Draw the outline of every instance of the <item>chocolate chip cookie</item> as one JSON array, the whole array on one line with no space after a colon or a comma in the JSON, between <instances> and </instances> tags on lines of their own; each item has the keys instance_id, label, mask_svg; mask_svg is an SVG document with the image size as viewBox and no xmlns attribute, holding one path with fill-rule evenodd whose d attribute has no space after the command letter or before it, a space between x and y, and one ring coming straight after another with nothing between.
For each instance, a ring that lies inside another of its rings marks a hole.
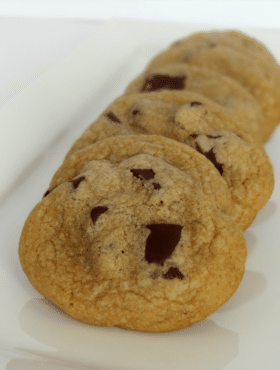
<instances>
[{"instance_id":1,"label":"chocolate chip cookie","mask_svg":"<svg viewBox=\"0 0 280 370\"><path fill-rule=\"evenodd\" d=\"M230 77L225 76L210 69L181 63L169 64L161 68L153 68L142 74L128 85L123 95L134 93L143 92L143 93L156 92L167 90L174 90L183 92L188 91L198 93L204 96L218 104L228 109L235 117L236 121L242 121L245 130L253 126L262 124L264 119L260 107L254 97L241 85Z\"/></svg>"},{"instance_id":2,"label":"chocolate chip cookie","mask_svg":"<svg viewBox=\"0 0 280 370\"><path fill-rule=\"evenodd\" d=\"M183 94L179 91L167 91L123 95L112 102L98 118L88 127L77 141L73 144L66 157L83 148L96 142L113 136L133 134L151 134L162 135L183 142L185 141L186 137L194 133L199 133L208 132L212 130L226 130L238 133L242 130L261 140L260 125L254 120L247 121L242 115L236 119L236 116L232 110L222 106L197 93L186 91Z\"/></svg>"},{"instance_id":3,"label":"chocolate chip cookie","mask_svg":"<svg viewBox=\"0 0 280 370\"><path fill-rule=\"evenodd\" d=\"M216 71L221 74L226 75L237 81L243 86L255 97L263 111L264 120L261 126L264 142L268 139L271 134L280 120L280 96L279 79L280 69L276 61L266 58L255 57L249 52L246 53L244 48L233 47L235 43L221 40L229 40L227 33L211 32L209 37L207 32L199 34L192 35L187 38L178 41L172 44L169 48L158 55L151 61L146 70L147 72L155 68L160 68L175 63L184 63L208 68ZM270 55L267 51L266 55Z\"/></svg>"},{"instance_id":4,"label":"chocolate chip cookie","mask_svg":"<svg viewBox=\"0 0 280 370\"><path fill-rule=\"evenodd\" d=\"M211 314L234 294L243 277L246 257L246 246L241 230L226 213L229 203L227 186L210 162L193 148L163 137L139 135L115 137L101 141L77 152L68 158L55 177L49 192L33 210L26 221L20 241L19 254L23 269L36 289L72 316L84 322L96 325L109 326L113 325L132 330L151 331L169 331L187 327Z\"/></svg>"}]
</instances>

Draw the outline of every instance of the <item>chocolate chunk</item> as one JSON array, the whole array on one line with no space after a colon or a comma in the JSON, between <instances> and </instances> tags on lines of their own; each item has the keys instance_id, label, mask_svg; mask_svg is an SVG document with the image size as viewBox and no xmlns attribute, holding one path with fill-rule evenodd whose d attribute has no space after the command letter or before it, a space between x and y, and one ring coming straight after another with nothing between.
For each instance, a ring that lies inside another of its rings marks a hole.
<instances>
[{"instance_id":1,"label":"chocolate chunk","mask_svg":"<svg viewBox=\"0 0 280 370\"><path fill-rule=\"evenodd\" d=\"M50 194L50 192L52 191L48 190L44 193L43 198Z\"/></svg>"},{"instance_id":2,"label":"chocolate chunk","mask_svg":"<svg viewBox=\"0 0 280 370\"><path fill-rule=\"evenodd\" d=\"M153 183L154 190L155 189L160 189L161 187L162 186L158 183Z\"/></svg>"},{"instance_id":3,"label":"chocolate chunk","mask_svg":"<svg viewBox=\"0 0 280 370\"><path fill-rule=\"evenodd\" d=\"M181 75L182 76L175 76L173 77L168 75L160 74L156 74L147 77L141 90L141 92L147 92L158 91L163 89L174 90L183 90L185 87L185 83L186 77Z\"/></svg>"},{"instance_id":4,"label":"chocolate chunk","mask_svg":"<svg viewBox=\"0 0 280 370\"><path fill-rule=\"evenodd\" d=\"M72 184L74 189L77 189L80 183L84 180L85 180L85 176L81 176L76 179L70 181Z\"/></svg>"},{"instance_id":5,"label":"chocolate chunk","mask_svg":"<svg viewBox=\"0 0 280 370\"><path fill-rule=\"evenodd\" d=\"M194 101L190 103L191 107L195 106L202 105L202 103L197 101Z\"/></svg>"},{"instance_id":6,"label":"chocolate chunk","mask_svg":"<svg viewBox=\"0 0 280 370\"><path fill-rule=\"evenodd\" d=\"M195 138L196 138L200 135L196 134L191 134L190 137Z\"/></svg>"},{"instance_id":7,"label":"chocolate chunk","mask_svg":"<svg viewBox=\"0 0 280 370\"><path fill-rule=\"evenodd\" d=\"M210 151L204 153L196 142L196 150L202 154L208 159L210 160L220 173L222 175L224 172L223 168L221 163L217 162L216 157L213 151L213 147Z\"/></svg>"},{"instance_id":8,"label":"chocolate chunk","mask_svg":"<svg viewBox=\"0 0 280 370\"><path fill-rule=\"evenodd\" d=\"M113 122L118 124L122 123L121 122L117 116L112 112L108 112L106 115L106 119L107 118Z\"/></svg>"},{"instance_id":9,"label":"chocolate chunk","mask_svg":"<svg viewBox=\"0 0 280 370\"><path fill-rule=\"evenodd\" d=\"M91 211L90 216L91 214L91 218L93 222L94 223L95 223L99 216L107 211L109 209L106 207L99 206L94 208Z\"/></svg>"},{"instance_id":10,"label":"chocolate chunk","mask_svg":"<svg viewBox=\"0 0 280 370\"><path fill-rule=\"evenodd\" d=\"M149 180L153 178L154 178L155 174L153 170L151 169L131 169L130 171L132 172L134 176L142 180Z\"/></svg>"},{"instance_id":11,"label":"chocolate chunk","mask_svg":"<svg viewBox=\"0 0 280 370\"><path fill-rule=\"evenodd\" d=\"M153 170L151 169L131 169L130 171L132 172L134 176L138 178L142 181L145 180L149 180L153 178L154 178L155 174ZM156 182L152 183L154 189L160 189L161 187L162 186L158 183Z\"/></svg>"},{"instance_id":12,"label":"chocolate chunk","mask_svg":"<svg viewBox=\"0 0 280 370\"><path fill-rule=\"evenodd\" d=\"M137 115L141 113L140 112L138 109L134 109L132 112L133 115Z\"/></svg>"},{"instance_id":13,"label":"chocolate chunk","mask_svg":"<svg viewBox=\"0 0 280 370\"><path fill-rule=\"evenodd\" d=\"M207 135L205 136L209 138L212 139L210 138L215 139L223 137L220 135L215 135L217 136L211 135Z\"/></svg>"},{"instance_id":14,"label":"chocolate chunk","mask_svg":"<svg viewBox=\"0 0 280 370\"><path fill-rule=\"evenodd\" d=\"M182 279L184 278L184 275L180 272L178 268L172 267L164 274L163 273L163 278L167 279L171 279L170 280L175 278Z\"/></svg>"},{"instance_id":15,"label":"chocolate chunk","mask_svg":"<svg viewBox=\"0 0 280 370\"><path fill-rule=\"evenodd\" d=\"M148 263L154 263L163 265L165 260L170 257L181 238L181 234L182 226L173 224L152 224L145 226L152 231L151 232L148 237L146 243L145 258Z\"/></svg>"}]
</instances>

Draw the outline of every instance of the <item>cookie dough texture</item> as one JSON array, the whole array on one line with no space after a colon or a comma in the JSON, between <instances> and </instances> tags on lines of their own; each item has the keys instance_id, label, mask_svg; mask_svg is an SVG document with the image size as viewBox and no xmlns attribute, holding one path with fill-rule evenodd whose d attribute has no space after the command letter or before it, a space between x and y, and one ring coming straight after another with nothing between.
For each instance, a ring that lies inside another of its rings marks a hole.
<instances>
[{"instance_id":1,"label":"cookie dough texture","mask_svg":"<svg viewBox=\"0 0 280 370\"><path fill-rule=\"evenodd\" d=\"M33 210L26 221L20 241L19 255L23 269L36 289L72 316L84 322L101 326L115 325L126 329L148 331L170 331L189 326L203 319L215 311L234 294L243 276L246 257L246 246L241 230L226 212L229 202L227 186L207 159L192 148L163 137L140 135L107 139L84 149L69 157L69 168L64 164L58 172L53 182L54 187Z\"/></svg>"},{"instance_id":2,"label":"cookie dough texture","mask_svg":"<svg viewBox=\"0 0 280 370\"><path fill-rule=\"evenodd\" d=\"M214 32L199 33L173 43L169 48L158 55L151 61L146 70L146 73L155 68L160 68L175 63L183 63L208 68L219 73L227 76L238 82L250 92L255 98L262 109L264 117L262 127L263 143L267 140L279 122L280 118L279 103L280 105L280 69L274 58L260 43L237 32L225 32L218 31Z\"/></svg>"}]
</instances>

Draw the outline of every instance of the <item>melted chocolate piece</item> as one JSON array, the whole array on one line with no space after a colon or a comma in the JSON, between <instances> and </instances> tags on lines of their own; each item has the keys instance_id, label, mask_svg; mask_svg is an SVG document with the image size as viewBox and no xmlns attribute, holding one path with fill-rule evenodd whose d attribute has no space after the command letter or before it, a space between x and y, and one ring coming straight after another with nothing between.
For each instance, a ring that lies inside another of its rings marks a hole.
<instances>
[{"instance_id":1,"label":"melted chocolate piece","mask_svg":"<svg viewBox=\"0 0 280 370\"><path fill-rule=\"evenodd\" d=\"M94 223L95 223L99 216L107 211L109 209L106 207L99 206L94 208L91 211L90 215L93 222Z\"/></svg>"},{"instance_id":2,"label":"melted chocolate piece","mask_svg":"<svg viewBox=\"0 0 280 370\"><path fill-rule=\"evenodd\" d=\"M145 226L152 231L151 232L148 237L146 243L145 254L145 258L148 263L154 263L158 264L163 265L166 259L170 257L180 240L182 227L181 225L169 224L152 224Z\"/></svg>"},{"instance_id":3,"label":"melted chocolate piece","mask_svg":"<svg viewBox=\"0 0 280 370\"><path fill-rule=\"evenodd\" d=\"M50 192L52 191L48 190L44 193L43 198L50 194Z\"/></svg>"},{"instance_id":4,"label":"melted chocolate piece","mask_svg":"<svg viewBox=\"0 0 280 370\"><path fill-rule=\"evenodd\" d=\"M118 124L122 123L121 122L117 116L112 112L108 112L106 115L106 119L107 118L113 122Z\"/></svg>"},{"instance_id":5,"label":"melted chocolate piece","mask_svg":"<svg viewBox=\"0 0 280 370\"><path fill-rule=\"evenodd\" d=\"M195 138L196 138L200 135L196 134L191 134L190 137Z\"/></svg>"},{"instance_id":6,"label":"melted chocolate piece","mask_svg":"<svg viewBox=\"0 0 280 370\"><path fill-rule=\"evenodd\" d=\"M156 190L161 188L161 185L158 183L153 183L154 190L155 188Z\"/></svg>"},{"instance_id":7,"label":"melted chocolate piece","mask_svg":"<svg viewBox=\"0 0 280 370\"><path fill-rule=\"evenodd\" d=\"M184 278L184 275L180 272L178 268L172 267L164 274L163 273L163 278L167 279L171 279L170 280L175 278L182 279Z\"/></svg>"},{"instance_id":8,"label":"melted chocolate piece","mask_svg":"<svg viewBox=\"0 0 280 370\"><path fill-rule=\"evenodd\" d=\"M131 169L130 171L134 174L132 175L142 180L149 180L153 178L154 178L155 174L153 170L151 169Z\"/></svg>"},{"instance_id":9,"label":"melted chocolate piece","mask_svg":"<svg viewBox=\"0 0 280 370\"><path fill-rule=\"evenodd\" d=\"M158 91L163 89L174 90L183 90L185 87L185 83L186 77L181 75L182 76L175 76L173 77L168 75L160 74L154 74L156 75L149 76L147 77L141 90L141 92L147 92Z\"/></svg>"},{"instance_id":10,"label":"melted chocolate piece","mask_svg":"<svg viewBox=\"0 0 280 370\"><path fill-rule=\"evenodd\" d=\"M221 163L217 162L216 157L213 151L213 147L210 151L206 152L202 152L202 151L198 144L196 142L196 150L202 154L208 159L210 160L220 173L222 175L224 172L223 168Z\"/></svg>"},{"instance_id":11,"label":"melted chocolate piece","mask_svg":"<svg viewBox=\"0 0 280 370\"><path fill-rule=\"evenodd\" d=\"M202 103L197 101L194 101L190 103L191 107L195 106L202 105Z\"/></svg>"},{"instance_id":12,"label":"melted chocolate piece","mask_svg":"<svg viewBox=\"0 0 280 370\"><path fill-rule=\"evenodd\" d=\"M133 116L134 115L140 114L140 111L138 109L134 109L132 112Z\"/></svg>"},{"instance_id":13,"label":"melted chocolate piece","mask_svg":"<svg viewBox=\"0 0 280 370\"><path fill-rule=\"evenodd\" d=\"M131 169L130 171L132 172L134 176L140 179L141 181L145 180L149 180L153 178L154 178L155 174L153 170L151 169ZM153 186L156 190L161 188L161 186L159 183L155 182L151 184L153 185Z\"/></svg>"},{"instance_id":14,"label":"melted chocolate piece","mask_svg":"<svg viewBox=\"0 0 280 370\"><path fill-rule=\"evenodd\" d=\"M80 183L84 180L85 180L85 176L81 176L76 179L70 181L72 184L74 189L77 189Z\"/></svg>"}]
</instances>

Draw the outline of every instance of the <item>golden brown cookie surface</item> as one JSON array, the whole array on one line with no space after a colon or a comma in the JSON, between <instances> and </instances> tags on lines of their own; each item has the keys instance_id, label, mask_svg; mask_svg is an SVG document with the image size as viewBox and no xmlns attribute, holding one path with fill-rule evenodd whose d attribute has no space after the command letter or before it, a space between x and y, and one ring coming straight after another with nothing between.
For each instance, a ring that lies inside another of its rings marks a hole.
<instances>
[{"instance_id":1,"label":"golden brown cookie surface","mask_svg":"<svg viewBox=\"0 0 280 370\"><path fill-rule=\"evenodd\" d=\"M279 107L280 99L279 78L280 70L279 65L268 58L263 62L264 59L252 56L250 52L246 53L243 47L234 47L234 41L222 41L230 39L226 32L217 33L213 32L208 37L208 32L199 34L195 34L177 42L154 58L147 67L146 72L155 68L160 68L175 63L185 63L189 65L195 65L208 68L230 77L238 82L247 89L255 97L262 109L265 120L262 125L263 141L266 141L273 131L280 120L280 112ZM272 72L267 72L267 68Z\"/></svg>"},{"instance_id":2,"label":"golden brown cookie surface","mask_svg":"<svg viewBox=\"0 0 280 370\"><path fill-rule=\"evenodd\" d=\"M218 44L230 47L240 52L254 60L261 69L264 75L270 82L276 86L279 85L280 79L280 71L278 63L269 51L268 48L254 38L247 35L239 31L232 30L230 31L215 31L200 33L196 33L186 38L177 41L174 46L178 46L184 43L192 43L195 47L202 44L214 47Z\"/></svg>"},{"instance_id":3,"label":"golden brown cookie surface","mask_svg":"<svg viewBox=\"0 0 280 370\"><path fill-rule=\"evenodd\" d=\"M211 69L180 63L173 63L161 68L153 68L148 71L143 73L129 84L123 95L142 92L145 93L169 90L181 91L183 93L187 91L198 93L211 100L230 111L237 121L243 122L243 130L250 130L251 126L260 125L264 122L261 109L254 97L240 84L233 79L229 77L216 72Z\"/></svg>"},{"instance_id":4,"label":"golden brown cookie surface","mask_svg":"<svg viewBox=\"0 0 280 370\"><path fill-rule=\"evenodd\" d=\"M228 131L219 131L201 134L191 134L185 142L207 158L212 162L228 185L231 195L231 205L232 209L229 212L240 227L245 230L249 227L255 218L258 212L266 203L272 194L274 187L274 178L273 169L268 157L262 145L258 143L251 137L241 132L237 135Z\"/></svg>"},{"instance_id":5,"label":"golden brown cookie surface","mask_svg":"<svg viewBox=\"0 0 280 370\"><path fill-rule=\"evenodd\" d=\"M127 329L149 331L169 331L189 326L211 314L231 297L236 290L243 276L246 256L246 245L240 229L224 211L228 206L227 186L210 163L193 149L168 139L149 136L142 139L135 137L112 138L91 146L68 158L76 172L73 179L65 166L58 179L60 184L54 189L34 208L25 224L21 238L19 252L23 269L36 289L72 316L87 323L98 325L116 325ZM74 163L78 156L80 165Z\"/></svg>"},{"instance_id":6,"label":"golden brown cookie surface","mask_svg":"<svg viewBox=\"0 0 280 370\"><path fill-rule=\"evenodd\" d=\"M226 130L239 133L240 129L252 134L255 137L261 139L259 124L253 120L249 122L243 116L237 119L233 111L216 103L197 93L186 91L183 94L178 91L163 91L159 92L143 93L124 95L118 98L109 105L106 109L85 131L81 136L73 145L66 157L81 149L98 141L114 136L132 134L153 134L165 136L185 143L186 137L195 132L202 133L211 130Z\"/></svg>"}]
</instances>

